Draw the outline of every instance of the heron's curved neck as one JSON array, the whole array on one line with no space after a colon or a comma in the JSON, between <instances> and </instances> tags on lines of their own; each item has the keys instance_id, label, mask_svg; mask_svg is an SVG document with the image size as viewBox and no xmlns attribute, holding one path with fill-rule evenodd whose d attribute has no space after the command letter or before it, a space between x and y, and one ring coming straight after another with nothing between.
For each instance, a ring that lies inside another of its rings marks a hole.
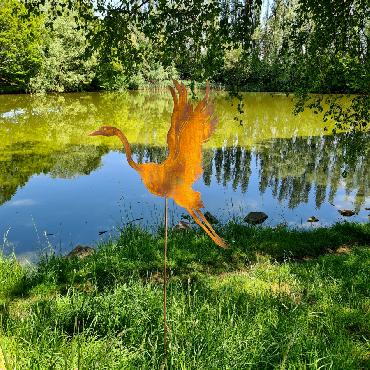
<instances>
[{"instance_id":1,"label":"heron's curved neck","mask_svg":"<svg viewBox=\"0 0 370 370\"><path fill-rule=\"evenodd\" d=\"M128 162L130 166L136 170L139 170L139 167L137 163L133 161L132 157L132 153L130 145L126 137L121 131L117 129L116 135L117 135L123 144L127 159Z\"/></svg>"}]
</instances>

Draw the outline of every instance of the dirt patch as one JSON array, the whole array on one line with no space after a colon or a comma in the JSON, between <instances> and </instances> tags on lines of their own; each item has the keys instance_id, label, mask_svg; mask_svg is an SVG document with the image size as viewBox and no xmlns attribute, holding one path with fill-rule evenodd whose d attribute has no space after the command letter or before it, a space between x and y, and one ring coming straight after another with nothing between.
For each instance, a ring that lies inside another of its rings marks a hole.
<instances>
[{"instance_id":1,"label":"dirt patch","mask_svg":"<svg viewBox=\"0 0 370 370\"><path fill-rule=\"evenodd\" d=\"M346 254L350 253L351 249L349 246L345 245L343 245L336 249L335 253L338 254Z\"/></svg>"}]
</instances>

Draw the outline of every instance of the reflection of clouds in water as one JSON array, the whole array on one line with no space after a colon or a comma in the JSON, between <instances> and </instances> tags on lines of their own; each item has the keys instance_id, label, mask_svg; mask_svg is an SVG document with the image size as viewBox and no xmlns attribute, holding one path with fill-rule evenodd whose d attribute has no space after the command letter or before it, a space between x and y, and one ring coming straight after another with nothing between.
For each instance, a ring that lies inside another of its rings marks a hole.
<instances>
[{"instance_id":1,"label":"reflection of clouds in water","mask_svg":"<svg viewBox=\"0 0 370 370\"><path fill-rule=\"evenodd\" d=\"M19 200L13 201L8 205L15 207L25 207L32 206L37 204L37 202L31 199L21 199Z\"/></svg>"},{"instance_id":2,"label":"reflection of clouds in water","mask_svg":"<svg viewBox=\"0 0 370 370\"><path fill-rule=\"evenodd\" d=\"M26 113L26 109L20 108L16 108L14 109L0 114L0 119L9 120L7 121L15 122L18 118ZM59 107L55 108L46 108L38 109L36 108L31 110L31 115L36 116L34 115L39 115L47 113L55 113L60 112L62 111L62 107Z\"/></svg>"},{"instance_id":3,"label":"reflection of clouds in water","mask_svg":"<svg viewBox=\"0 0 370 370\"><path fill-rule=\"evenodd\" d=\"M36 263L38 262L40 254L38 251L33 251L29 252L26 252L18 254L17 252L17 260L20 264L22 266L32 266Z\"/></svg>"},{"instance_id":4,"label":"reflection of clouds in water","mask_svg":"<svg viewBox=\"0 0 370 370\"><path fill-rule=\"evenodd\" d=\"M9 119L17 118L19 116L24 114L25 112L25 110L23 109L17 108L0 114L0 118Z\"/></svg>"},{"instance_id":5,"label":"reflection of clouds in water","mask_svg":"<svg viewBox=\"0 0 370 370\"><path fill-rule=\"evenodd\" d=\"M334 203L333 205L338 209L349 207L353 207L356 202L356 194L357 190L355 190L354 193L348 194L338 194L335 198ZM363 208L365 208L369 207L370 203L370 196L365 196L363 200Z\"/></svg>"},{"instance_id":6,"label":"reflection of clouds in water","mask_svg":"<svg viewBox=\"0 0 370 370\"><path fill-rule=\"evenodd\" d=\"M259 200L249 199L232 199L232 203L231 205L231 201L226 202L226 205L233 208L234 209L248 209L255 210L261 208L261 205Z\"/></svg>"},{"instance_id":7,"label":"reflection of clouds in water","mask_svg":"<svg viewBox=\"0 0 370 370\"><path fill-rule=\"evenodd\" d=\"M353 205L355 202L355 196L352 194L339 194L335 199L335 206L338 208L345 207L343 206Z\"/></svg>"}]
</instances>

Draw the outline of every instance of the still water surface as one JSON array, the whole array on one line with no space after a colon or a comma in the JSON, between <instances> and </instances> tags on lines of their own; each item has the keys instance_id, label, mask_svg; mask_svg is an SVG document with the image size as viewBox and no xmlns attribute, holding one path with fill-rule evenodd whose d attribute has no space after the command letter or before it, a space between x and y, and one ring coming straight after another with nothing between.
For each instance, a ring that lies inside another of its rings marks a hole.
<instances>
[{"instance_id":1,"label":"still water surface","mask_svg":"<svg viewBox=\"0 0 370 370\"><path fill-rule=\"evenodd\" d=\"M163 215L163 199L154 196L145 189L138 174L128 166L118 138L88 137L88 133L106 124L118 126L127 136L132 146L135 159L139 162L161 162L166 156L166 137L172 110L172 98L166 90L162 93L80 93L42 96L16 95L0 95L0 237L4 236L6 251L13 249L19 255L33 254L51 246L58 250L67 251L77 244L90 244L115 233L118 227L131 222L153 229L160 223ZM265 211L269 216L266 225L286 224L297 227L317 227L307 223L307 218L314 215L321 221L316 225L328 225L345 219L337 212L341 208L352 209L359 213L350 219L367 223L370 204L370 148L368 135L362 135L354 141L343 135L334 136L324 130L325 125L320 116L307 111L298 116L293 116L291 98L280 94L250 93L244 95L245 111L242 127L234 118L236 110L224 93L214 93L212 98L219 121L218 127L211 140L203 145L203 177L193 186L201 193L207 210L223 222L235 217L242 217L251 211ZM176 224L185 211L170 202L170 216L172 224Z\"/></svg>"}]
</instances>

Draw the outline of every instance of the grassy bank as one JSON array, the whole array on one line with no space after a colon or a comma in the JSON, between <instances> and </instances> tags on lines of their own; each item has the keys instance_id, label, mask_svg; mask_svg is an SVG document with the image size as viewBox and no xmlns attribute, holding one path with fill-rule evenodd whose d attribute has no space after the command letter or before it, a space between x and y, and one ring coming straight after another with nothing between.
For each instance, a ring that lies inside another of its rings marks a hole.
<instances>
[{"instance_id":1,"label":"grassy bank","mask_svg":"<svg viewBox=\"0 0 370 370\"><path fill-rule=\"evenodd\" d=\"M344 223L329 228L308 231L247 227L230 223L219 231L231 245L230 251L219 250L203 234L193 231L185 233L170 232L169 252L170 278L168 290L168 311L170 346L168 356L168 367L175 369L330 369L364 369L369 366L370 306L369 292L370 260L370 226ZM97 252L85 259L44 256L36 267L21 267L14 257L0 257L0 368L15 369L157 369L163 364L162 306L162 232L154 236L142 230L127 227L115 240L97 246Z\"/></svg>"}]
</instances>

